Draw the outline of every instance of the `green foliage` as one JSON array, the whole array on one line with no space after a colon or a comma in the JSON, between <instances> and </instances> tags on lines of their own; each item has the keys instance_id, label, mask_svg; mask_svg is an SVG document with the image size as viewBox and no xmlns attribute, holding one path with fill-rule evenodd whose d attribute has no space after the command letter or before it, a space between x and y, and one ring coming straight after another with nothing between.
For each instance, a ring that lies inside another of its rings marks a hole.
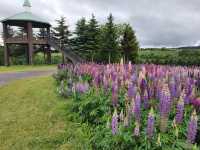
<instances>
[{"instance_id":1,"label":"green foliage","mask_svg":"<svg viewBox=\"0 0 200 150\"><path fill-rule=\"evenodd\" d=\"M37 53L33 55L35 56L34 57L33 61L35 65L37 65L46 64L47 62L45 60L47 56L42 53ZM51 56L51 64L58 64L62 62L62 57L61 53L52 53Z\"/></svg>"},{"instance_id":2,"label":"green foliage","mask_svg":"<svg viewBox=\"0 0 200 150\"><path fill-rule=\"evenodd\" d=\"M55 74L53 76L55 80L56 80L57 84L61 83L61 82L66 80L70 78L71 78L71 74L66 70L60 70Z\"/></svg>"},{"instance_id":3,"label":"green foliage","mask_svg":"<svg viewBox=\"0 0 200 150\"><path fill-rule=\"evenodd\" d=\"M110 106L109 95L105 96L105 94L103 90L99 90L98 93L94 88L87 93L83 95L75 95L74 99L75 99L71 110L72 112L76 112L78 116L81 116L80 120L81 118L82 123L88 123L92 126L106 124L107 119L106 116L110 111Z\"/></svg>"}]
</instances>

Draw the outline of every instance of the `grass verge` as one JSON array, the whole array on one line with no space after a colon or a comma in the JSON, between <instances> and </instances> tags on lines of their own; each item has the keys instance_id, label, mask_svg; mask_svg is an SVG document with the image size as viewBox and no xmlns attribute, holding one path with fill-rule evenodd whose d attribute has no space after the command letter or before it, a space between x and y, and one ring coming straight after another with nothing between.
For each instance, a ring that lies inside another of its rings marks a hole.
<instances>
[{"instance_id":1,"label":"grass verge","mask_svg":"<svg viewBox=\"0 0 200 150\"><path fill-rule=\"evenodd\" d=\"M70 106L71 100L67 100L62 98L57 95L55 91L54 80L50 77L39 77L35 78L20 80L16 81L6 86L0 87L0 144L1 150L55 150L60 149L58 150L88 149L88 139L89 133L87 132L87 128L75 123L68 120L70 114L67 113L66 109Z\"/></svg>"}]
</instances>

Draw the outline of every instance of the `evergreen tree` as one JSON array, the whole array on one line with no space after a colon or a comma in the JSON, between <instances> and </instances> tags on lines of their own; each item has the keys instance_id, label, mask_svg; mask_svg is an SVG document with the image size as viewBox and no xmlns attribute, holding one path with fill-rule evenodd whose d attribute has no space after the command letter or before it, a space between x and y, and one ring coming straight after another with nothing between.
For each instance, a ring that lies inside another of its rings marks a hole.
<instances>
[{"instance_id":1,"label":"evergreen tree","mask_svg":"<svg viewBox=\"0 0 200 150\"><path fill-rule=\"evenodd\" d=\"M41 28L40 27L39 32L37 35L38 38L42 38L46 37L47 33L45 29L46 28Z\"/></svg>"},{"instance_id":2,"label":"evergreen tree","mask_svg":"<svg viewBox=\"0 0 200 150\"><path fill-rule=\"evenodd\" d=\"M56 20L57 24L57 25L58 26L54 27L53 34L54 38L58 41L61 47L61 50L63 50L65 46L69 44L69 36L71 35L67 25L66 26L66 21L65 17L61 17L60 19ZM63 59L63 64L64 62L64 53L62 53Z\"/></svg>"},{"instance_id":3,"label":"evergreen tree","mask_svg":"<svg viewBox=\"0 0 200 150\"><path fill-rule=\"evenodd\" d=\"M121 39L121 44L122 48L125 58L125 59L127 62L131 60L132 62L136 62L137 52L138 54L139 45L137 39L135 35L135 33L131 26L128 23L125 27L122 40Z\"/></svg>"},{"instance_id":4,"label":"evergreen tree","mask_svg":"<svg viewBox=\"0 0 200 150\"><path fill-rule=\"evenodd\" d=\"M15 33L14 34L14 30L10 27L12 26L7 26L8 34L9 37L13 37Z\"/></svg>"},{"instance_id":5,"label":"evergreen tree","mask_svg":"<svg viewBox=\"0 0 200 150\"><path fill-rule=\"evenodd\" d=\"M16 36L22 38L27 35L26 29L23 27L19 27L17 33L16 31Z\"/></svg>"},{"instance_id":6,"label":"evergreen tree","mask_svg":"<svg viewBox=\"0 0 200 150\"><path fill-rule=\"evenodd\" d=\"M99 32L100 34L99 26L97 20L96 20L94 15L92 13L92 17L89 22L88 27L87 37L88 37L87 41L86 45L87 43L87 47L89 51L90 58L92 58L92 62L94 58L97 53L97 52L99 49Z\"/></svg>"},{"instance_id":7,"label":"evergreen tree","mask_svg":"<svg viewBox=\"0 0 200 150\"><path fill-rule=\"evenodd\" d=\"M114 23L114 19L111 13L108 18L108 22L107 22L104 27L103 25L101 30L102 32L101 40L102 44L102 50L100 54L106 63L108 61L111 62L115 62L119 60L120 56L119 45L117 33L117 29L115 24Z\"/></svg>"},{"instance_id":8,"label":"evergreen tree","mask_svg":"<svg viewBox=\"0 0 200 150\"><path fill-rule=\"evenodd\" d=\"M86 19L85 18L81 18L80 21L79 19L76 25L75 32L74 31L75 36L72 40L74 48L74 49L76 52L77 53L83 57L87 58L88 52L89 52L88 49L87 40L88 42L88 33L87 35L88 30L88 26L86 22Z\"/></svg>"}]
</instances>

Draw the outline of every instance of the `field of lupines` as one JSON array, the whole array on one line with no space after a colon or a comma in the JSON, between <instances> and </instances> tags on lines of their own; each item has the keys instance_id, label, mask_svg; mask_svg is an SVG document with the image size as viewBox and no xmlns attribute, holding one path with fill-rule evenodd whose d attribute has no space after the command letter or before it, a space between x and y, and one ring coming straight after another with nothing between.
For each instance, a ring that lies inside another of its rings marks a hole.
<instances>
[{"instance_id":1,"label":"field of lupines","mask_svg":"<svg viewBox=\"0 0 200 150\"><path fill-rule=\"evenodd\" d=\"M68 64L63 64L58 66L58 72L55 76L58 82L58 92L63 96L73 98L73 103L70 111L74 114L72 118L75 120L87 125L91 128L91 149L123 149L150 150L187 149L200 150L200 128L198 120L200 112L200 98L198 98L200 83L200 67L188 67L149 65L139 65L125 64L122 62L119 64L111 64L107 65L95 64L79 64L75 66Z\"/></svg>"}]
</instances>

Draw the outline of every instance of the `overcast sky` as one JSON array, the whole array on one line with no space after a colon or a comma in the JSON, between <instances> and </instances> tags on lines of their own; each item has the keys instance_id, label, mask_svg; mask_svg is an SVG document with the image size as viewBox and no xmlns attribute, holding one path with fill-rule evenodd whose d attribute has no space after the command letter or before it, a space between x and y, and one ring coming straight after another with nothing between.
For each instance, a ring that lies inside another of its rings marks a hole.
<instances>
[{"instance_id":1,"label":"overcast sky","mask_svg":"<svg viewBox=\"0 0 200 150\"><path fill-rule=\"evenodd\" d=\"M72 30L78 18L84 17L89 18L93 12L96 17L101 23L105 22L107 17L109 13L113 14L117 23L121 23L126 22L131 24L136 32L139 42L142 47L173 47L189 45L200 45L200 0L31 0L32 6L32 12L44 18L53 24L55 19L62 15L66 17L68 23ZM0 0L0 19L2 19L9 16L23 11L22 5L24 0ZM2 31L2 27L0 25L0 31Z\"/></svg>"}]
</instances>

